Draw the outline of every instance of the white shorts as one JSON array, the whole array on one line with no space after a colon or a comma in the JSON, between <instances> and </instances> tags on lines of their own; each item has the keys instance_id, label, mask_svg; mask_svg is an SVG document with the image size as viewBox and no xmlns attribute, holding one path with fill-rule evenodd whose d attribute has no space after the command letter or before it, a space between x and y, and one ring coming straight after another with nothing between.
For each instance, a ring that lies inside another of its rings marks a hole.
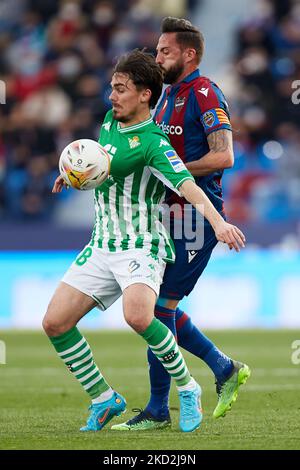
<instances>
[{"instance_id":1,"label":"white shorts","mask_svg":"<svg viewBox=\"0 0 300 470\"><path fill-rule=\"evenodd\" d=\"M108 252L93 246L87 245L77 257L61 280L91 297L97 302L98 306L101 310L105 310L110 306L121 296L124 289L133 284L140 283L148 285L158 296L164 273L166 263L161 259L151 255L149 252L142 249L135 249L125 250L121 252Z\"/></svg>"}]
</instances>

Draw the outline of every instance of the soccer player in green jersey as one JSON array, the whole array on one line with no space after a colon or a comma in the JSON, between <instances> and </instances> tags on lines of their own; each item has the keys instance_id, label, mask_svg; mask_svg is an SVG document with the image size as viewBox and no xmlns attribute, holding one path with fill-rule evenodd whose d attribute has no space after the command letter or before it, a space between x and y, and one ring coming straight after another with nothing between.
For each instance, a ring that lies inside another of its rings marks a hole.
<instances>
[{"instance_id":1,"label":"soccer player in green jersey","mask_svg":"<svg viewBox=\"0 0 300 470\"><path fill-rule=\"evenodd\" d=\"M224 205L222 193L221 179L224 171L233 165L234 159L229 110L225 97L219 87L208 78L200 74L199 68L204 50L204 39L201 32L187 20L180 18L167 17L162 20L162 34L158 39L156 61L164 72L164 82L168 85L157 105L154 117L155 122L168 136L172 145L195 178L195 183L204 191L220 214L224 216ZM192 319L180 307L180 301L192 291L207 265L217 242L214 231L207 220L201 222L196 210L175 193L168 190L165 204L172 210L170 214L169 232L174 242L176 257L175 263L167 264L155 310L155 317L167 326L177 338L178 345L205 362L214 374L218 401L213 413L214 419L225 415L237 398L238 388L250 377L250 370L247 364L232 359L221 350L193 324ZM170 426L171 421L169 406L170 377L148 347L148 355L150 386L150 396L147 404L138 414L123 423L115 424L111 429L127 431L131 430L140 431L151 430ZM192 232L202 235L201 244L198 235L194 247L190 244Z\"/></svg>"},{"instance_id":2,"label":"soccer player in green jersey","mask_svg":"<svg viewBox=\"0 0 300 470\"><path fill-rule=\"evenodd\" d=\"M154 123L150 114L150 108L154 107L161 93L163 81L162 72L152 56L140 51L133 51L119 60L113 73L111 94L112 110L107 113L101 131L99 141L111 155L111 169L109 178L94 192L96 220L90 242L78 256L64 276L49 305L43 324L46 333L60 357L91 398L90 416L82 431L99 431L113 418L126 410L126 401L120 394L113 390L96 365L89 345L77 328L77 322L94 307L104 310L123 294L123 307L125 320L145 341L176 383L180 402L180 429L187 433L199 427L202 417L200 400L201 388L191 376L173 335L169 329L154 317L154 308L161 284L166 262L173 262L175 258L173 243L161 222L159 209L160 203L164 198L166 185L195 205L213 226L217 239L238 250L246 242L243 233L236 227L224 221L200 188L195 185L193 178L169 143L168 139ZM53 193L60 192L65 184L59 175L54 184Z\"/></svg>"}]
</instances>

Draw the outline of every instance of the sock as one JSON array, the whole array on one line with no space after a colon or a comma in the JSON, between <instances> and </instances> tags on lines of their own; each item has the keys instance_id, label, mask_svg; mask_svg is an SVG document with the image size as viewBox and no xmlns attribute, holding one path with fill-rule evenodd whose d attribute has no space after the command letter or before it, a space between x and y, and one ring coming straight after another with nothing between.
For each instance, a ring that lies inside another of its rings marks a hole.
<instances>
[{"instance_id":1,"label":"sock","mask_svg":"<svg viewBox=\"0 0 300 470\"><path fill-rule=\"evenodd\" d=\"M191 353L200 358L209 366L218 381L222 383L228 378L233 369L233 364L232 360L217 348L214 343L205 336L192 322L189 316L184 312L178 308L176 310L176 325L178 341L179 345Z\"/></svg>"},{"instance_id":2,"label":"sock","mask_svg":"<svg viewBox=\"0 0 300 470\"><path fill-rule=\"evenodd\" d=\"M87 342L76 327L75 327L59 336L49 338L55 349L60 357L69 369L72 374L81 384L92 400L97 399L103 393L112 390L103 377L94 361L91 349Z\"/></svg>"},{"instance_id":3,"label":"sock","mask_svg":"<svg viewBox=\"0 0 300 470\"><path fill-rule=\"evenodd\" d=\"M108 400L113 396L114 392L110 387L108 390L103 392L96 398L92 399L92 404L97 404L102 403Z\"/></svg>"},{"instance_id":4,"label":"sock","mask_svg":"<svg viewBox=\"0 0 300 470\"><path fill-rule=\"evenodd\" d=\"M183 386L178 386L177 389L179 392L182 391L191 391L195 390L197 384L194 378L192 376L191 379L189 383Z\"/></svg>"},{"instance_id":5,"label":"sock","mask_svg":"<svg viewBox=\"0 0 300 470\"><path fill-rule=\"evenodd\" d=\"M150 398L148 403L144 409L149 412L158 419L162 419L168 417L169 413L169 394L171 382L171 377L161 363L156 357L148 346L147 357L148 357L150 384ZM155 311L155 317L159 319L173 333L174 337L176 333L175 324L175 310L168 309L160 306L156 306Z\"/></svg>"},{"instance_id":6,"label":"sock","mask_svg":"<svg viewBox=\"0 0 300 470\"><path fill-rule=\"evenodd\" d=\"M154 318L148 327L141 335L147 342L151 350L165 368L170 375L175 381L177 386L185 385L189 382L191 378L183 357L176 343L174 336L171 332L160 320Z\"/></svg>"}]
</instances>

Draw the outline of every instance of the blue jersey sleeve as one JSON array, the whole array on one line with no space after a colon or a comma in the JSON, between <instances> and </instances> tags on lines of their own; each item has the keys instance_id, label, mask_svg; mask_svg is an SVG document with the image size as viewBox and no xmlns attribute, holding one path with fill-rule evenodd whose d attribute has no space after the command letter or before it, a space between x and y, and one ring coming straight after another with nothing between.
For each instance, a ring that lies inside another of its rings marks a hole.
<instances>
[{"instance_id":1,"label":"blue jersey sleeve","mask_svg":"<svg viewBox=\"0 0 300 470\"><path fill-rule=\"evenodd\" d=\"M199 117L204 129L206 136L217 130L224 129L232 130L230 122L230 119L228 107L226 100L222 92L216 84L207 79L203 80L203 79L194 85L194 91L196 99L196 104L198 108Z\"/></svg>"}]
</instances>

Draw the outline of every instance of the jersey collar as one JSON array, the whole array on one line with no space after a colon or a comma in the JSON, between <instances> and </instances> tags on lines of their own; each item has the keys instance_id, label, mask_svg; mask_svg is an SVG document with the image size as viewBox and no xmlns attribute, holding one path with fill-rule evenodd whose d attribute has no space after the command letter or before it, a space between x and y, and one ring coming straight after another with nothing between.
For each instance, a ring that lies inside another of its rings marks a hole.
<instances>
[{"instance_id":1,"label":"jersey collar","mask_svg":"<svg viewBox=\"0 0 300 470\"><path fill-rule=\"evenodd\" d=\"M151 115L150 118L144 121L134 125L122 128L120 125L120 122L117 122L117 128L120 133L131 132L137 130L150 124L153 123L153 119Z\"/></svg>"},{"instance_id":2,"label":"jersey collar","mask_svg":"<svg viewBox=\"0 0 300 470\"><path fill-rule=\"evenodd\" d=\"M191 81L200 76L200 72L199 69L197 69L192 72L192 73L185 77L185 79L181 82L187 83L191 82Z\"/></svg>"}]
</instances>

